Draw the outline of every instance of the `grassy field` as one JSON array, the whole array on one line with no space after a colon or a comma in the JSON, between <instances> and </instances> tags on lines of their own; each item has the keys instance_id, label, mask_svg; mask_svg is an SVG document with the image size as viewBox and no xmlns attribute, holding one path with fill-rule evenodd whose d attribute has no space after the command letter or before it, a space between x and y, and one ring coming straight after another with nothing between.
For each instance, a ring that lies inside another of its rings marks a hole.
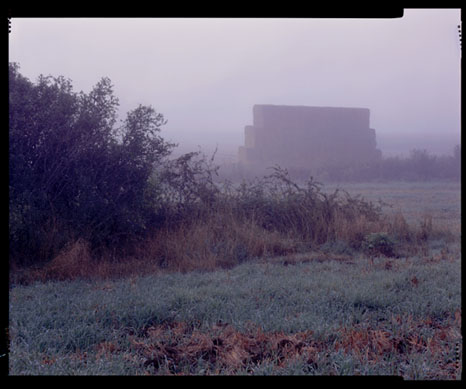
<instances>
[{"instance_id":1,"label":"grassy field","mask_svg":"<svg viewBox=\"0 0 466 389\"><path fill-rule=\"evenodd\" d=\"M388 182L386 183L354 183L341 185L331 184L324 185L328 192L338 188L342 188L352 195L359 194L368 200L375 201L381 199L392 206L383 208L389 215L400 211L409 223L416 223L426 215L432 215L435 222L440 225L449 225L456 232L460 232L461 218L461 194L460 183L454 182Z\"/></svg>"},{"instance_id":2,"label":"grassy field","mask_svg":"<svg viewBox=\"0 0 466 389\"><path fill-rule=\"evenodd\" d=\"M80 279L65 281L48 281L11 285L9 299L10 338L9 367L11 375L163 375L167 374L312 375L394 375L409 379L460 380L462 363L461 302L460 189L458 184L430 183L390 183L384 184L353 184L343 187L352 194L360 193L369 200L381 199L394 205L385 212L402 212L409 224L417 224L428 215L434 226L451 229L457 237L434 236L424 242L423 247L409 255L393 257L369 256L334 243L314 250L247 261L231 268L180 273L170 271L102 280Z\"/></svg>"}]
</instances>

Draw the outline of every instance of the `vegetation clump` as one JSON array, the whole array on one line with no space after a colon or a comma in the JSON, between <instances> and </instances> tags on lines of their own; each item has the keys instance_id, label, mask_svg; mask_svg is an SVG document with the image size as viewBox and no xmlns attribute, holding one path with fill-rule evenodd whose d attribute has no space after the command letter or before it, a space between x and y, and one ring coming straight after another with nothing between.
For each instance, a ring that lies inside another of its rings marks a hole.
<instances>
[{"instance_id":1,"label":"vegetation clump","mask_svg":"<svg viewBox=\"0 0 466 389\"><path fill-rule=\"evenodd\" d=\"M384 233L371 233L365 237L363 243L363 247L364 251L370 255L383 255L389 257L393 257L395 254L395 242L388 234Z\"/></svg>"},{"instance_id":2,"label":"vegetation clump","mask_svg":"<svg viewBox=\"0 0 466 389\"><path fill-rule=\"evenodd\" d=\"M331 246L351 256L355 249L393 256L395 243L390 236L402 237L402 241L424 240L433 234L431 221L426 219L417 232L407 227L401 216L389 222L382 213L382 207L338 188L330 194L312 177L300 185L292 179L288 171L278 166L272 167L268 175L237 183L218 181L219 167L214 164L215 152L211 159L200 152L190 152L175 158L171 154L176 145L163 139L160 133L167 120L152 107L141 105L127 113L126 119L117 123L118 100L113 93L113 86L108 78L104 78L88 93L73 91L71 81L62 77L40 76L35 84L21 75L17 64L9 63L9 208L10 265L14 268L32 265L42 268L52 278L72 278L95 272L99 264L110 263L106 268L116 267L124 260L139 262L146 269L154 268L184 270L230 267L252 258L292 254Z\"/></svg>"},{"instance_id":3,"label":"vegetation clump","mask_svg":"<svg viewBox=\"0 0 466 389\"><path fill-rule=\"evenodd\" d=\"M118 100L113 94L113 86L108 78L104 78L87 94L74 92L70 81L60 77L56 78L40 76L35 85L20 74L18 64L9 64L9 191L10 221L10 253L20 262L40 262L54 257L68 242L82 238L89 241L94 250L108 246L122 247L143 234L148 224L157 220L158 215L151 211L153 202L160 194L149 182L153 169L162 163L174 146L159 137L160 128L167 121L151 107L140 106L128 113L125 121L117 127L117 114Z\"/></svg>"}]
</instances>

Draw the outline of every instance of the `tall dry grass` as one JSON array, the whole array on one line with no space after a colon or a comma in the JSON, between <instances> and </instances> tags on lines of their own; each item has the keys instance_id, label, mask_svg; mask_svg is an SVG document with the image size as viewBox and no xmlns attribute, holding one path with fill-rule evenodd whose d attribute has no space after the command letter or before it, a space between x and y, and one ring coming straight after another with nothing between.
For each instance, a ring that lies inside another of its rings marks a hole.
<instances>
[{"instance_id":1,"label":"tall dry grass","mask_svg":"<svg viewBox=\"0 0 466 389\"><path fill-rule=\"evenodd\" d=\"M253 220L242 220L231 213L220 211L202 219L198 219L169 228L164 228L156 231L142 244L138 248L136 254L137 258L144 258L148 261L154 261L163 269L182 271L188 271L196 269L211 270L221 267L231 267L249 259L258 257L282 255L296 251L293 240L274 231L269 231L261 227Z\"/></svg>"},{"instance_id":2,"label":"tall dry grass","mask_svg":"<svg viewBox=\"0 0 466 389\"><path fill-rule=\"evenodd\" d=\"M401 213L390 216L384 214L381 207L358 197L338 190L331 194L321 192L321 185L311 180L304 186L298 185L289 179L285 171L276 168L273 174L258 181L213 191L208 201L193 201L189 203L177 203L175 207L167 207L165 222L153 229L132 248L124 251L106 250L96 255L86 240L80 239L71 242L56 256L44 266L28 273L31 278L46 279L64 279L98 277L102 278L117 277L157 272L174 271L211 270L219 268L229 268L253 258L264 258L319 250L322 245L331 246L332 242L343 242L353 250L363 250L367 237L378 238L373 234L385 234L396 247L389 251L398 254L411 253L430 238L449 237L449 231L434 224L431 216L427 215L416 225L409 225Z\"/></svg>"}]
</instances>

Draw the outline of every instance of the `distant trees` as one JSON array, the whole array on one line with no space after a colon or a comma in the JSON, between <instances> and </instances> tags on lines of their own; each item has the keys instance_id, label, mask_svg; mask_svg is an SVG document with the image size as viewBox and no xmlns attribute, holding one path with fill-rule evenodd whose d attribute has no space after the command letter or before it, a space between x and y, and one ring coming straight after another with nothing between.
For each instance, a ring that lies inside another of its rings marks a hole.
<instances>
[{"instance_id":1,"label":"distant trees","mask_svg":"<svg viewBox=\"0 0 466 389\"><path fill-rule=\"evenodd\" d=\"M97 83L90 93L75 93L69 80L62 77L48 77L40 76L35 84L21 75L17 64L9 63L9 185L10 231L10 253L29 261L48 258L72 238L84 237L96 247L100 245L121 244L141 234L148 222L154 222L154 212L148 212L148 208L152 209L153 201L147 201L148 196L155 200L158 193L150 179L155 167L169 155L174 145L163 140L159 135L160 129L166 122L162 114L156 112L152 107L140 106L128 113L125 122L116 127L118 100L113 93L113 87L109 78L104 78Z\"/></svg>"},{"instance_id":2,"label":"distant trees","mask_svg":"<svg viewBox=\"0 0 466 389\"><path fill-rule=\"evenodd\" d=\"M355 166L330 166L322 168L320 172L317 173L317 177L327 180L342 181L362 181L379 180L383 181L392 180L412 180L417 181L440 180L459 180L461 172L461 148L458 144L454 149L451 155L436 156L431 154L426 149L413 149L408 157L385 157L370 164Z\"/></svg>"},{"instance_id":3,"label":"distant trees","mask_svg":"<svg viewBox=\"0 0 466 389\"><path fill-rule=\"evenodd\" d=\"M456 144L450 155L435 155L424 149L412 149L408 156L390 156L378 158L369 163L362 163L346 164L330 163L315 168L311 166L303 167L286 167L291 177L296 180L305 181L310 175L323 182L343 182L392 181L433 181L459 181L461 174L461 146ZM245 166L240 164L234 168L224 168L221 175L232 180L249 179L257 175L265 174L269 170Z\"/></svg>"},{"instance_id":4,"label":"distant trees","mask_svg":"<svg viewBox=\"0 0 466 389\"><path fill-rule=\"evenodd\" d=\"M379 171L379 179L387 179L396 180L396 179L425 181L430 180L459 180L461 167L460 160L460 147L458 144L454 149L452 155L437 156L430 154L426 149L413 149L408 158L392 157L385 158L380 162Z\"/></svg>"}]
</instances>

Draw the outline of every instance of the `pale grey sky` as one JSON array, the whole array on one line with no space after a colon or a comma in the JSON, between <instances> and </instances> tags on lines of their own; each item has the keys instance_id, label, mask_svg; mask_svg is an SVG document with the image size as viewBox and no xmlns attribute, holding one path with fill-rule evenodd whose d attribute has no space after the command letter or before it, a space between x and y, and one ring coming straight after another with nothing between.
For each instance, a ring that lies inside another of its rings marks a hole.
<instances>
[{"instance_id":1,"label":"pale grey sky","mask_svg":"<svg viewBox=\"0 0 466 389\"><path fill-rule=\"evenodd\" d=\"M235 154L237 149L244 141L244 126L252 123L252 105L259 104L364 107L371 109L371 127L376 129L379 147L385 154L407 152L413 147L422 147L438 153L449 152L460 138L460 51L458 31L460 9L406 9L402 19L225 18L13 18L9 40L9 60L20 63L20 73L34 81L41 74L62 75L73 80L74 90L87 92L105 75L115 84L115 94L120 100L121 117L139 104L150 104L169 121L161 133L165 138L179 142L181 149L196 149L198 144L206 150L219 145L219 155Z\"/></svg>"}]
</instances>

